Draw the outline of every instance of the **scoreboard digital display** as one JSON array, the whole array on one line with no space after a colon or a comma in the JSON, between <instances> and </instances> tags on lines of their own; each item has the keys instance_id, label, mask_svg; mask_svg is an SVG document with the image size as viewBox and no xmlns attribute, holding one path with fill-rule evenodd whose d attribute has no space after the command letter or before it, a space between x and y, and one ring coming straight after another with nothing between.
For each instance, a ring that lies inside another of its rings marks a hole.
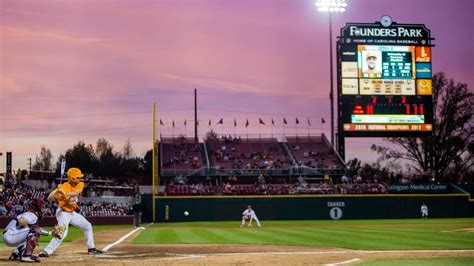
<instances>
[{"instance_id":1,"label":"scoreboard digital display","mask_svg":"<svg viewBox=\"0 0 474 266\"><path fill-rule=\"evenodd\" d=\"M432 134L433 126L431 68L431 47L427 46L403 45L379 45L357 44L348 44L339 46L339 109L341 128L345 136L370 136L377 137L400 136L420 136Z\"/></svg>"}]
</instances>

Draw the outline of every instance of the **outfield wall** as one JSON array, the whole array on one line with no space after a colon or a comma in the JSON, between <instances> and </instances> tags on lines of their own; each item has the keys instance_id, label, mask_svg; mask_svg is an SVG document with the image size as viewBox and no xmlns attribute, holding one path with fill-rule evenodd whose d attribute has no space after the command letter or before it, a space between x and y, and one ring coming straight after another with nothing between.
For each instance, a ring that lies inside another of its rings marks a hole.
<instances>
[{"instance_id":1,"label":"outfield wall","mask_svg":"<svg viewBox=\"0 0 474 266\"><path fill-rule=\"evenodd\" d=\"M430 217L442 218L455 217L474 217L474 202L470 202L469 194L444 194L440 195L426 194L401 194L397 195L340 195L308 196L304 195L292 196L231 196L183 197L155 197L156 222L212 221L239 220L243 211L247 205L251 205L261 220L313 220L336 219L383 219L420 218L420 207L424 202L429 208ZM151 196L144 196L143 201L144 212L142 219L146 221L152 221L151 216L152 207ZM189 212L189 216L184 215L185 210Z\"/></svg>"}]
</instances>

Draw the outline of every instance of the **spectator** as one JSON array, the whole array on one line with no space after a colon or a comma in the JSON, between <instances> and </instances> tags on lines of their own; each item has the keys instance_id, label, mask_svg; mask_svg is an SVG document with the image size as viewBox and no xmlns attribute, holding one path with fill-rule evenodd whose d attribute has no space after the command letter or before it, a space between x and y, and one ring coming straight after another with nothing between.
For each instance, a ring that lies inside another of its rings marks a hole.
<instances>
[{"instance_id":1,"label":"spectator","mask_svg":"<svg viewBox=\"0 0 474 266\"><path fill-rule=\"evenodd\" d=\"M349 182L348 177L344 174L341 178L342 183L347 184Z\"/></svg>"},{"instance_id":2,"label":"spectator","mask_svg":"<svg viewBox=\"0 0 474 266\"><path fill-rule=\"evenodd\" d=\"M139 227L140 226L141 216L141 204L139 200L140 199L136 199L135 203L133 204L132 209L134 217L134 224L135 228Z\"/></svg>"},{"instance_id":3,"label":"spectator","mask_svg":"<svg viewBox=\"0 0 474 266\"><path fill-rule=\"evenodd\" d=\"M6 216L7 212L7 210L3 204L2 202L0 205L0 216Z\"/></svg>"}]
</instances>

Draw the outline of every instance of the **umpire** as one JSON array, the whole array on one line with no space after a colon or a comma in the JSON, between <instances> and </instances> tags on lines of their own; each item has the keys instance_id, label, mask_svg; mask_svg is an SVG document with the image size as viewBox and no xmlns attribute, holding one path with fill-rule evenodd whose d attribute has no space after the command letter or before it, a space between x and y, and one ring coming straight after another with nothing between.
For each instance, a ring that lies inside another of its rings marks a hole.
<instances>
[{"instance_id":1,"label":"umpire","mask_svg":"<svg viewBox=\"0 0 474 266\"><path fill-rule=\"evenodd\" d=\"M139 199L136 199L134 204L132 206L132 210L134 217L134 225L135 227L139 227L140 226L141 214L141 204Z\"/></svg>"}]
</instances>

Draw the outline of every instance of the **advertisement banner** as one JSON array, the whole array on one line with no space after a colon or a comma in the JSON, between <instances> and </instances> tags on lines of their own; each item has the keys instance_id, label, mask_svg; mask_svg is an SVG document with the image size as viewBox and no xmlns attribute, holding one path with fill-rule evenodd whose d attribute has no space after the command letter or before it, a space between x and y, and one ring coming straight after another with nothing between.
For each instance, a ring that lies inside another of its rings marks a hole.
<instances>
[{"instance_id":1,"label":"advertisement banner","mask_svg":"<svg viewBox=\"0 0 474 266\"><path fill-rule=\"evenodd\" d=\"M416 47L415 53L416 55L416 62L431 62L431 47L422 46L420 47Z\"/></svg>"},{"instance_id":2,"label":"advertisement banner","mask_svg":"<svg viewBox=\"0 0 474 266\"><path fill-rule=\"evenodd\" d=\"M358 76L358 71L357 62L342 62L341 65L342 78L357 78Z\"/></svg>"},{"instance_id":3,"label":"advertisement banner","mask_svg":"<svg viewBox=\"0 0 474 266\"><path fill-rule=\"evenodd\" d=\"M359 131L363 132L380 131L384 132L389 131L396 131L419 132L428 132L432 131L432 124L343 124L343 130L351 132Z\"/></svg>"},{"instance_id":4,"label":"advertisement banner","mask_svg":"<svg viewBox=\"0 0 474 266\"><path fill-rule=\"evenodd\" d=\"M420 95L432 95L432 80L430 79L418 79L416 80L417 84L417 94Z\"/></svg>"},{"instance_id":5,"label":"advertisement banner","mask_svg":"<svg viewBox=\"0 0 474 266\"><path fill-rule=\"evenodd\" d=\"M419 79L431 79L432 77L432 70L431 63L416 63L416 78Z\"/></svg>"},{"instance_id":6,"label":"advertisement banner","mask_svg":"<svg viewBox=\"0 0 474 266\"><path fill-rule=\"evenodd\" d=\"M358 80L356 79L342 79L342 95L357 95L359 94L358 87Z\"/></svg>"},{"instance_id":7,"label":"advertisement banner","mask_svg":"<svg viewBox=\"0 0 474 266\"><path fill-rule=\"evenodd\" d=\"M444 193L448 192L449 186L448 184L394 184L389 187L389 193L400 193L404 194L409 193L421 193L425 194L438 193Z\"/></svg>"}]
</instances>

